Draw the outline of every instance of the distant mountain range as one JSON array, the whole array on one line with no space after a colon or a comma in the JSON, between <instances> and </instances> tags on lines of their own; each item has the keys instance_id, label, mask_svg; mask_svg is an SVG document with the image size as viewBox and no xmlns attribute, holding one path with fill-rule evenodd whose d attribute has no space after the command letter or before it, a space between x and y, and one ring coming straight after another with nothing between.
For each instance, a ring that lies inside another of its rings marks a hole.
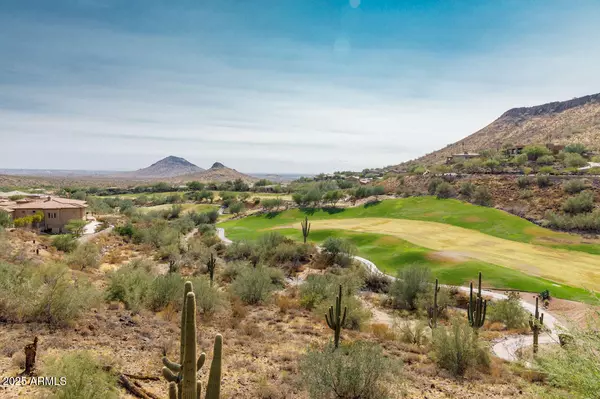
<instances>
[{"instance_id":1,"label":"distant mountain range","mask_svg":"<svg viewBox=\"0 0 600 399\"><path fill-rule=\"evenodd\" d=\"M489 125L465 138L436 151L403 164L431 164L443 162L449 155L465 152L479 152L484 150L499 149L503 146L515 146L533 144L544 144L549 143L563 145L571 143L582 143L592 149L599 149L600 143L600 93L569 100L549 103L531 107L514 108L507 111Z\"/></svg>"},{"instance_id":2,"label":"distant mountain range","mask_svg":"<svg viewBox=\"0 0 600 399\"><path fill-rule=\"evenodd\" d=\"M215 162L208 170L203 170L198 172L186 174L174 177L171 180L175 182L182 182L182 183L190 181L211 182L233 181L239 178L248 183L251 183L258 180L257 178L242 173L230 168L219 162Z\"/></svg>"},{"instance_id":3,"label":"distant mountain range","mask_svg":"<svg viewBox=\"0 0 600 399\"><path fill-rule=\"evenodd\" d=\"M206 170L195 165L183 158L174 156L169 156L145 168L132 172L126 172L121 175L124 177L139 179L166 179L178 176L192 174Z\"/></svg>"}]
</instances>

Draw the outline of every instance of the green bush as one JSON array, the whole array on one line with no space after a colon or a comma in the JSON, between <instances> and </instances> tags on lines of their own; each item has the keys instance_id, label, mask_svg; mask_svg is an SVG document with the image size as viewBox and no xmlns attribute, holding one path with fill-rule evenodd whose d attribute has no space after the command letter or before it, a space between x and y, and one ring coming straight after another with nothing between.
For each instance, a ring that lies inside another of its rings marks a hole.
<instances>
[{"instance_id":1,"label":"green bush","mask_svg":"<svg viewBox=\"0 0 600 399\"><path fill-rule=\"evenodd\" d=\"M245 304L257 304L265 301L273 290L275 288L272 282L271 274L269 269L265 267L246 267L241 270L234 280L230 287L234 295L238 296Z\"/></svg>"},{"instance_id":2,"label":"green bush","mask_svg":"<svg viewBox=\"0 0 600 399\"><path fill-rule=\"evenodd\" d=\"M557 174L557 172L553 167L549 166L543 166L538 169L538 173L540 174L549 175L553 175Z\"/></svg>"},{"instance_id":3,"label":"green bush","mask_svg":"<svg viewBox=\"0 0 600 399\"><path fill-rule=\"evenodd\" d=\"M192 282L198 308L204 315L212 315L223 307L225 303L222 292L215 285L211 285L209 278L205 276L190 279Z\"/></svg>"},{"instance_id":4,"label":"green bush","mask_svg":"<svg viewBox=\"0 0 600 399\"><path fill-rule=\"evenodd\" d=\"M454 198L456 195L454 188L450 184L446 182L441 182L443 183L438 184L435 192L437 198L440 199Z\"/></svg>"},{"instance_id":5,"label":"green bush","mask_svg":"<svg viewBox=\"0 0 600 399\"><path fill-rule=\"evenodd\" d=\"M572 215L575 214L586 213L592 211L594 207L594 201L595 197L593 191L583 191L575 197L568 198L563 204L562 209L567 213Z\"/></svg>"},{"instance_id":6,"label":"green bush","mask_svg":"<svg viewBox=\"0 0 600 399\"><path fill-rule=\"evenodd\" d=\"M116 399L120 397L116 375L105 369L107 360L98 358L87 351L71 351L59 357L55 356L44 360L43 371L45 376L57 377L59 384L53 385L45 385L45 387L51 390L54 398L61 399Z\"/></svg>"},{"instance_id":7,"label":"green bush","mask_svg":"<svg viewBox=\"0 0 600 399\"><path fill-rule=\"evenodd\" d=\"M600 355L598 351L600 347L600 337L598 333L600 326L596 319L589 319L586 327L582 328L574 326L570 326L569 333L572 338L572 343L559 347L554 347L541 353L535 358L536 364L547 377L549 384L563 390L565 394L561 398L575 398L579 399L596 398L600 389L600 379L598 375L600 368Z\"/></svg>"},{"instance_id":8,"label":"green bush","mask_svg":"<svg viewBox=\"0 0 600 399\"><path fill-rule=\"evenodd\" d=\"M600 210L596 210L596 211L588 213L571 215L567 214L559 214L552 212L547 212L545 216L549 226L550 227L566 230L600 232Z\"/></svg>"},{"instance_id":9,"label":"green bush","mask_svg":"<svg viewBox=\"0 0 600 399\"><path fill-rule=\"evenodd\" d=\"M564 191L571 194L575 194L580 192L584 190L586 187L586 183L584 180L580 179L575 179L577 180L569 180L564 183L563 187Z\"/></svg>"},{"instance_id":10,"label":"green bush","mask_svg":"<svg viewBox=\"0 0 600 399\"><path fill-rule=\"evenodd\" d=\"M533 190L525 189L526 190L521 190L519 193L519 198L524 199L529 199L535 196Z\"/></svg>"},{"instance_id":11,"label":"green bush","mask_svg":"<svg viewBox=\"0 0 600 399\"><path fill-rule=\"evenodd\" d=\"M55 236L52 240L52 246L59 250L67 253L71 252L77 248L78 242L76 238L72 235L68 234L63 234L65 235L61 235Z\"/></svg>"},{"instance_id":12,"label":"green bush","mask_svg":"<svg viewBox=\"0 0 600 399\"><path fill-rule=\"evenodd\" d=\"M428 342L428 338L427 331L428 323L422 320L413 321L407 320L400 323L398 327L400 340L405 343L410 344L421 346L426 344Z\"/></svg>"},{"instance_id":13,"label":"green bush","mask_svg":"<svg viewBox=\"0 0 600 399\"><path fill-rule=\"evenodd\" d=\"M449 328L441 326L433 329L433 352L434 358L439 367L448 370L455 376L463 376L468 370L477 366L482 366L489 367L490 360L487 352L482 346L475 331L469 325L466 320L457 317L453 319Z\"/></svg>"},{"instance_id":14,"label":"green bush","mask_svg":"<svg viewBox=\"0 0 600 399\"><path fill-rule=\"evenodd\" d=\"M428 185L428 193L431 195L435 195L438 187L441 184L445 182L440 178L434 178L432 179L431 179Z\"/></svg>"},{"instance_id":15,"label":"green bush","mask_svg":"<svg viewBox=\"0 0 600 399\"><path fill-rule=\"evenodd\" d=\"M361 330L367 323L371 316L371 312L367 309L364 308L360 300L353 295L344 295L343 297L342 304L347 310L346 318L342 328L350 330ZM314 310L314 313L323 317L328 313L330 306L334 305L337 292L335 297L330 294L328 298L317 305Z\"/></svg>"},{"instance_id":16,"label":"green bush","mask_svg":"<svg viewBox=\"0 0 600 399\"><path fill-rule=\"evenodd\" d=\"M468 181L461 183L459 190L459 194L460 194L465 197L465 198L470 199L474 193L476 186L472 183Z\"/></svg>"},{"instance_id":17,"label":"green bush","mask_svg":"<svg viewBox=\"0 0 600 399\"><path fill-rule=\"evenodd\" d=\"M492 322L501 322L505 324L508 329L520 329L528 326L529 314L520 304L520 296L518 292L508 292L508 298L503 300L494 301L490 303L487 309L487 318Z\"/></svg>"},{"instance_id":18,"label":"green bush","mask_svg":"<svg viewBox=\"0 0 600 399\"><path fill-rule=\"evenodd\" d=\"M144 302L149 309L155 312L161 311L169 305L182 305L183 290L182 289L184 282L180 274L174 273L169 273L157 277L151 282Z\"/></svg>"},{"instance_id":19,"label":"green bush","mask_svg":"<svg viewBox=\"0 0 600 399\"><path fill-rule=\"evenodd\" d=\"M328 266L337 264L343 267L347 267L351 265L352 258L356 253L357 250L355 245L350 240L336 237L329 237L322 243L322 254L326 256Z\"/></svg>"},{"instance_id":20,"label":"green bush","mask_svg":"<svg viewBox=\"0 0 600 399\"><path fill-rule=\"evenodd\" d=\"M81 270L88 268L98 268L100 265L100 251L99 247L95 244L90 242L86 242L78 246L72 253L67 256L67 263L71 266L77 267Z\"/></svg>"},{"instance_id":21,"label":"green bush","mask_svg":"<svg viewBox=\"0 0 600 399\"><path fill-rule=\"evenodd\" d=\"M550 155L543 155L538 158L536 162L539 165L551 165L553 164L555 160L554 156Z\"/></svg>"},{"instance_id":22,"label":"green bush","mask_svg":"<svg viewBox=\"0 0 600 399\"><path fill-rule=\"evenodd\" d=\"M126 308L135 313L139 312L143 307L148 296L150 288L154 279L152 275L148 274L147 271L142 268L125 265L118 270L110 274L108 284L106 291L106 299L110 301L119 301L125 304Z\"/></svg>"},{"instance_id":23,"label":"green bush","mask_svg":"<svg viewBox=\"0 0 600 399\"><path fill-rule=\"evenodd\" d=\"M429 268L421 265L410 265L402 268L399 272L397 278L392 285L390 289L390 295L392 299L394 307L411 310L417 309L417 296L428 291L431 280L431 273Z\"/></svg>"},{"instance_id":24,"label":"green bush","mask_svg":"<svg viewBox=\"0 0 600 399\"><path fill-rule=\"evenodd\" d=\"M487 188L484 186L480 186L478 187L477 187L472 197L472 202L477 205L484 206L492 206L493 202L493 199Z\"/></svg>"},{"instance_id":25,"label":"green bush","mask_svg":"<svg viewBox=\"0 0 600 399\"><path fill-rule=\"evenodd\" d=\"M97 291L87 281L80 279L74 281L71 276L71 272L66 266L59 264L47 264L33 267L28 265L20 266L0 263L0 315L10 322L29 322L34 321L46 323L56 326L65 326L77 318L86 309L93 305L97 298Z\"/></svg>"},{"instance_id":26,"label":"green bush","mask_svg":"<svg viewBox=\"0 0 600 399\"><path fill-rule=\"evenodd\" d=\"M336 275L329 273L321 275L317 275L313 274L308 276L304 284L300 285L300 305L310 310L324 302L330 302L335 299L338 294L339 285L341 284L343 288L343 296L346 297L354 296L363 285L364 281L358 273L351 270L340 275Z\"/></svg>"},{"instance_id":27,"label":"green bush","mask_svg":"<svg viewBox=\"0 0 600 399\"><path fill-rule=\"evenodd\" d=\"M12 219L9 213L8 213L4 211L0 210L0 228L3 228L12 226Z\"/></svg>"},{"instance_id":28,"label":"green bush","mask_svg":"<svg viewBox=\"0 0 600 399\"><path fill-rule=\"evenodd\" d=\"M587 165L588 161L579 154L575 153L566 153L564 161L566 166L571 167L582 167Z\"/></svg>"},{"instance_id":29,"label":"green bush","mask_svg":"<svg viewBox=\"0 0 600 399\"><path fill-rule=\"evenodd\" d=\"M434 295L433 291L434 287L432 284L427 284L426 290L418 293L415 302L417 310L418 309L430 317L432 317L434 302ZM447 309L456 305L456 301L454 296L452 293L452 288L444 286L441 286L437 296L438 318L442 318L447 316Z\"/></svg>"},{"instance_id":30,"label":"green bush","mask_svg":"<svg viewBox=\"0 0 600 399\"><path fill-rule=\"evenodd\" d=\"M389 383L398 376L400 364L392 361L385 356L381 347L373 343L362 341L356 341L348 344L343 343L336 350L331 342L323 349L310 349L301 361L300 368L303 383L306 387L312 399L381 399L389 397Z\"/></svg>"},{"instance_id":31,"label":"green bush","mask_svg":"<svg viewBox=\"0 0 600 399\"><path fill-rule=\"evenodd\" d=\"M547 147L538 145L529 145L531 146L527 146L523 149L523 153L527 155L529 160L535 161L540 157L542 156L551 154L551 152Z\"/></svg>"},{"instance_id":32,"label":"green bush","mask_svg":"<svg viewBox=\"0 0 600 399\"><path fill-rule=\"evenodd\" d=\"M565 145L564 152L567 153L575 153L581 155L585 152L586 152L586 148L584 144L578 143L574 143L566 146Z\"/></svg>"},{"instance_id":33,"label":"green bush","mask_svg":"<svg viewBox=\"0 0 600 399\"><path fill-rule=\"evenodd\" d=\"M525 176L521 176L517 178L517 183L518 187L522 189L526 188L531 184L531 180L529 177Z\"/></svg>"},{"instance_id":34,"label":"green bush","mask_svg":"<svg viewBox=\"0 0 600 399\"><path fill-rule=\"evenodd\" d=\"M245 211L245 207L243 203L241 202L235 202L230 205L229 208L230 213L234 214L235 215L239 215L239 214L244 212Z\"/></svg>"},{"instance_id":35,"label":"green bush","mask_svg":"<svg viewBox=\"0 0 600 399\"><path fill-rule=\"evenodd\" d=\"M538 175L537 177L536 175L536 180L538 187L543 188L548 187L552 184L551 183L549 176L545 175Z\"/></svg>"}]
</instances>

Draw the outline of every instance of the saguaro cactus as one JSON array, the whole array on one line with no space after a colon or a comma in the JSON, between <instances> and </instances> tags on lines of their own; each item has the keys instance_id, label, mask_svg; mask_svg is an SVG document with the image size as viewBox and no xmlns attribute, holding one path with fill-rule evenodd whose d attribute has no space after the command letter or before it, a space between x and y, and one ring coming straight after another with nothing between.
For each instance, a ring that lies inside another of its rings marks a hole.
<instances>
[{"instance_id":1,"label":"saguaro cactus","mask_svg":"<svg viewBox=\"0 0 600 399\"><path fill-rule=\"evenodd\" d=\"M161 373L169 383L169 399L200 399L201 385L197 378L197 372L204 364L206 357L205 353L201 353L197 360L196 311L196 303L191 282L187 281L185 285L185 295L184 308L182 312L181 341L180 363L171 362L166 356L162 359L164 366ZM220 393L221 371L222 335L217 335L215 339L214 356L211 367L206 398L211 399L219 398Z\"/></svg>"},{"instance_id":2,"label":"saguaro cactus","mask_svg":"<svg viewBox=\"0 0 600 399\"><path fill-rule=\"evenodd\" d=\"M473 282L470 283L470 297L468 307L468 317L469 323L474 329L478 329L484 325L487 305L487 301L483 299L481 292L482 273L479 271L478 287L478 291L476 299L474 301L473 292Z\"/></svg>"},{"instance_id":3,"label":"saguaro cactus","mask_svg":"<svg viewBox=\"0 0 600 399\"><path fill-rule=\"evenodd\" d=\"M533 352L535 355L538 351L539 333L542 330L544 314L539 314L538 302L540 298L536 297L536 305L535 316L531 315L530 316L529 324L531 329L533 333Z\"/></svg>"},{"instance_id":4,"label":"saguaro cactus","mask_svg":"<svg viewBox=\"0 0 600 399\"><path fill-rule=\"evenodd\" d=\"M437 277L435 281L434 296L434 300L433 307L431 313L431 317L429 321L429 327L433 329L437 327L438 307L437 299L438 297L438 292L440 291L440 287L438 285L438 280Z\"/></svg>"},{"instance_id":5,"label":"saguaro cactus","mask_svg":"<svg viewBox=\"0 0 600 399\"><path fill-rule=\"evenodd\" d=\"M209 260L207 262L207 267L209 274L211 286L213 284L214 274L214 273L216 266L216 258L215 258L213 253L211 252Z\"/></svg>"},{"instance_id":6,"label":"saguaro cactus","mask_svg":"<svg viewBox=\"0 0 600 399\"><path fill-rule=\"evenodd\" d=\"M302 222L301 223L303 238L303 242L306 243L307 241L308 236L310 232L311 225L308 221L308 217L306 216L305 215L305 220Z\"/></svg>"},{"instance_id":7,"label":"saguaro cactus","mask_svg":"<svg viewBox=\"0 0 600 399\"><path fill-rule=\"evenodd\" d=\"M342 297L342 287L343 286L339 285L339 294L336 298L335 309L335 314L334 312L334 308L332 305L329 309L329 315L326 314L326 320L327 324L334 332L334 342L335 348L338 348L339 346L340 335L342 326L345 322L347 310L344 306L343 316L341 315Z\"/></svg>"}]
</instances>

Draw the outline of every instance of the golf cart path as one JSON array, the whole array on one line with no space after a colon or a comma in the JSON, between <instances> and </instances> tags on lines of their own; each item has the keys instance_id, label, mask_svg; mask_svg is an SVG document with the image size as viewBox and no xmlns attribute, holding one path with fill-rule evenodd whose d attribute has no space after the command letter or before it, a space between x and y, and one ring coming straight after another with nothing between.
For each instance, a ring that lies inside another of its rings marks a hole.
<instances>
[{"instance_id":1,"label":"golf cart path","mask_svg":"<svg viewBox=\"0 0 600 399\"><path fill-rule=\"evenodd\" d=\"M518 360L517 352L522 349L533 345L532 335L515 335L505 337L495 343L492 347L492 351L495 356L507 361L514 361ZM544 315L544 327L548 330L539 336L539 344L559 343L558 332L562 327L555 317L551 314L543 309L539 309L539 313ZM395 277L382 273L372 261L355 255L354 259L358 261L366 267L372 273L383 275L395 281ZM494 291L482 290L483 296L497 300L508 299L506 295ZM227 246L233 242L230 239L226 238L224 228L217 228L217 235ZM521 299L519 304L528 312L535 315L535 305L529 303ZM460 291L469 292L470 287L457 287ZM392 322L390 318L390 327Z\"/></svg>"}]
</instances>

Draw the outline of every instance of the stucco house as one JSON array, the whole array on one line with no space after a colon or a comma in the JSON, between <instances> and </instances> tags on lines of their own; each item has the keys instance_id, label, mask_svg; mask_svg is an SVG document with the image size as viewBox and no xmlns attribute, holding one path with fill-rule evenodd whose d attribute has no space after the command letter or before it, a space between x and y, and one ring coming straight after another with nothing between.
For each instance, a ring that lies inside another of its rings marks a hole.
<instances>
[{"instance_id":1,"label":"stucco house","mask_svg":"<svg viewBox=\"0 0 600 399\"><path fill-rule=\"evenodd\" d=\"M85 201L47 196L49 197L37 199L25 199L12 202L0 202L0 209L5 211L12 215L13 220L41 212L44 214L44 219L40 227L43 230L48 230L54 233L61 233L65 232L65 226L70 220L77 219L85 219L87 204Z\"/></svg>"}]
</instances>

